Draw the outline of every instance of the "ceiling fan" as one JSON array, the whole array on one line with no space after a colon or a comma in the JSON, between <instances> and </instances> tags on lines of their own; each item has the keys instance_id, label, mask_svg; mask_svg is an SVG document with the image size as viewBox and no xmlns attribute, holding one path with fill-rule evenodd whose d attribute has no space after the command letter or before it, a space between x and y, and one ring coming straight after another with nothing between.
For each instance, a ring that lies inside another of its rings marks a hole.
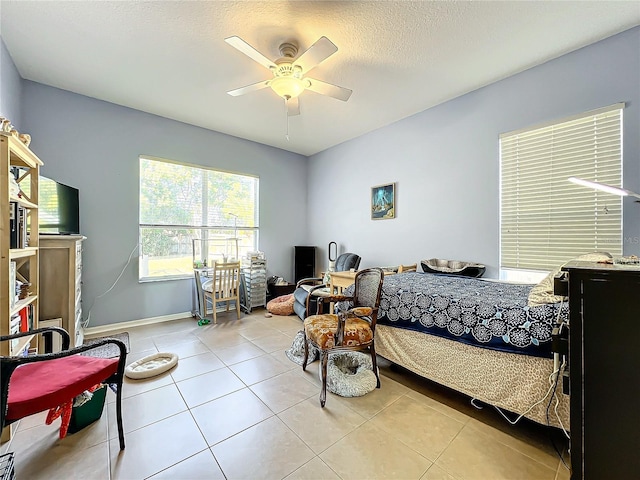
<instances>
[{"instance_id":1,"label":"ceiling fan","mask_svg":"<svg viewBox=\"0 0 640 480\"><path fill-rule=\"evenodd\" d=\"M336 52L338 48L327 38L323 36L297 58L298 48L294 43L288 42L281 44L279 49L281 57L274 61L270 60L238 36L232 36L225 39L226 42L271 71L273 75L272 79L262 81L227 92L230 96L238 96L268 87L285 100L287 116L300 115L298 96L306 90L329 96L346 102L351 95L352 90L304 76L312 69Z\"/></svg>"}]
</instances>

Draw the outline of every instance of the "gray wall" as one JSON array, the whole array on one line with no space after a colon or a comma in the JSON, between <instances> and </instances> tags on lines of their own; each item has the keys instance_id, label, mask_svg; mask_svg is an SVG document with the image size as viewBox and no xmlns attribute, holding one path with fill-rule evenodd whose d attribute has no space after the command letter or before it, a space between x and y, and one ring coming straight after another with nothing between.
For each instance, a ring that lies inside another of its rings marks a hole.
<instances>
[{"instance_id":1,"label":"gray wall","mask_svg":"<svg viewBox=\"0 0 640 480\"><path fill-rule=\"evenodd\" d=\"M83 307L86 314L96 297L108 289L117 277L138 240L139 182L139 154L147 155L260 176L260 249L266 253L269 273L292 278L293 245L306 242L307 159L303 156L64 91L24 80L23 91L24 130L32 135L32 149L44 161L41 174L80 189L81 233L86 236L83 259ZM91 316L91 326L113 323L189 311L192 307L192 280L138 283L138 253L113 291L95 302Z\"/></svg>"},{"instance_id":2,"label":"gray wall","mask_svg":"<svg viewBox=\"0 0 640 480\"><path fill-rule=\"evenodd\" d=\"M0 38L0 116L8 118L17 129L22 132L21 119L22 121L21 108L22 84L21 78L9 53L1 37Z\"/></svg>"},{"instance_id":3,"label":"gray wall","mask_svg":"<svg viewBox=\"0 0 640 480\"><path fill-rule=\"evenodd\" d=\"M362 267L416 262L423 258L438 257L478 261L489 265L488 275L497 276L499 260L499 134L618 102L628 103L624 113L624 186L640 192L640 27L627 31L313 156L308 162L301 156L19 79L17 72L2 43L0 106L22 131L33 134L32 149L46 162L41 173L81 189L81 231L86 235L83 294L85 311L113 283L138 239L138 155L144 154L260 176L261 227L260 248L267 253L270 273L292 278L292 247L297 244L314 244L321 247L319 270L326 265L326 247L329 241L338 241L340 252L353 251L363 256ZM114 290L94 305L91 325L100 325L191 310L191 281L178 281L137 284L137 255ZM371 186L397 181L397 219L370 221L369 200ZM624 228L625 254L640 253L640 206L625 198Z\"/></svg>"},{"instance_id":4,"label":"gray wall","mask_svg":"<svg viewBox=\"0 0 640 480\"><path fill-rule=\"evenodd\" d=\"M499 266L499 134L620 102L626 102L624 113L624 184L627 189L640 193L640 26L617 35L342 144L311 157L309 171L309 212L313 212L313 222L309 222L309 238L322 247L321 257L326 265L326 246L330 240L338 242L342 251L352 251L362 256L361 267L418 262L422 259L437 257L481 262L488 266L487 276L497 277ZM370 220L370 187L396 181L397 218L392 220ZM627 198L624 202L624 254L640 253L640 205Z\"/></svg>"}]
</instances>

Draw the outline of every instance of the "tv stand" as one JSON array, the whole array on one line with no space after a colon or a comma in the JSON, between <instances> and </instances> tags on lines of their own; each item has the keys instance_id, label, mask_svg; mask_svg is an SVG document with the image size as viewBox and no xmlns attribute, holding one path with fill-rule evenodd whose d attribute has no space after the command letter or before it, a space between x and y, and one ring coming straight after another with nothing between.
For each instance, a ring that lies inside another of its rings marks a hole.
<instances>
[{"instance_id":1,"label":"tv stand","mask_svg":"<svg viewBox=\"0 0 640 480\"><path fill-rule=\"evenodd\" d=\"M39 317L44 320L56 318L62 318L62 326L69 334L71 338L71 347L81 345L83 340L81 295L82 275L82 242L87 238L81 235L40 235L40 282L41 300L39 304Z\"/></svg>"}]
</instances>

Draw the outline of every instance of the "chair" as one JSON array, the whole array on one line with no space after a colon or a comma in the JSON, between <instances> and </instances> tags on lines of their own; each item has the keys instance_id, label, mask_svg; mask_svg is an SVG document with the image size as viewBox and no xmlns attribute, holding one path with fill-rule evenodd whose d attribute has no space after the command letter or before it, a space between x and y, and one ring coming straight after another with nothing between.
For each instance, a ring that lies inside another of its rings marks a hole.
<instances>
[{"instance_id":1,"label":"chair","mask_svg":"<svg viewBox=\"0 0 640 480\"><path fill-rule=\"evenodd\" d=\"M240 316L239 284L240 280L240 262L231 262L227 263L214 263L213 267L207 271L211 278L202 284L203 293L205 298L203 303L204 315L207 316L207 298L211 301L214 324L217 322L217 312L216 305L222 302L226 302L226 311L229 312L229 301L235 301L236 310L238 320Z\"/></svg>"},{"instance_id":2,"label":"chair","mask_svg":"<svg viewBox=\"0 0 640 480\"><path fill-rule=\"evenodd\" d=\"M323 278L304 278L297 282L294 294L294 311L303 321L312 312L316 312L317 300L309 293L313 290L329 287L323 283ZM351 269L357 270L361 261L361 257L353 253L344 253L337 257L335 264L335 271L347 271Z\"/></svg>"},{"instance_id":3,"label":"chair","mask_svg":"<svg viewBox=\"0 0 640 480\"><path fill-rule=\"evenodd\" d=\"M338 314L319 314L310 316L304 320L304 356L302 368L306 369L310 344L319 350L320 355L322 378L322 389L320 395L320 403L323 408L326 402L327 374L327 362L329 354L339 352L357 350L369 350L371 355L373 368L377 381L377 388L381 388L376 359L374 340L377 317L380 301L384 274L381 268L370 268L358 272L355 277L355 286L353 295L331 295L318 298L318 312L323 302L349 302L350 309L346 310L342 309Z\"/></svg>"},{"instance_id":4,"label":"chair","mask_svg":"<svg viewBox=\"0 0 640 480\"><path fill-rule=\"evenodd\" d=\"M410 272L416 272L417 270L417 264L412 264L410 265L399 265L397 273Z\"/></svg>"},{"instance_id":5,"label":"chair","mask_svg":"<svg viewBox=\"0 0 640 480\"><path fill-rule=\"evenodd\" d=\"M67 404L77 396L99 383L116 384L116 411L120 448L124 451L125 445L121 410L122 400L122 388L126 357L126 345L118 339L103 339L90 344L69 349L70 336L64 329L57 327L47 327L0 337L1 342L36 334L52 335L51 331L62 336L62 351L55 353L41 354L26 356L0 356L0 429L22 418ZM117 347L118 355L113 358L101 358L90 356L90 350L112 343Z\"/></svg>"}]
</instances>

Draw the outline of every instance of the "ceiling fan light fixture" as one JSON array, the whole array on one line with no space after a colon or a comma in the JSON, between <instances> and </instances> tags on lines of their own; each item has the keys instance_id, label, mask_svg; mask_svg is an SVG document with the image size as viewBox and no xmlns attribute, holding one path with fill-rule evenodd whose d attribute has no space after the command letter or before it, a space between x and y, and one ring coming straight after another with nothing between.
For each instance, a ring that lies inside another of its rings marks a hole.
<instances>
[{"instance_id":1,"label":"ceiling fan light fixture","mask_svg":"<svg viewBox=\"0 0 640 480\"><path fill-rule=\"evenodd\" d=\"M236 35L224 39L227 43L267 69L273 74L274 78L262 81L226 92L233 97L270 87L277 95L285 100L288 116L300 115L298 97L304 90L308 89L318 94L325 95L343 101L347 101L351 94L351 90L314 79L302 77L309 71L337 52L338 48L330 40L323 36L299 56L296 43L287 42L280 45L280 58L272 61Z\"/></svg>"},{"instance_id":2,"label":"ceiling fan light fixture","mask_svg":"<svg viewBox=\"0 0 640 480\"><path fill-rule=\"evenodd\" d=\"M304 91L307 86L307 82L292 76L287 76L285 77L277 77L270 81L269 85L276 94L283 98L296 98Z\"/></svg>"}]
</instances>

